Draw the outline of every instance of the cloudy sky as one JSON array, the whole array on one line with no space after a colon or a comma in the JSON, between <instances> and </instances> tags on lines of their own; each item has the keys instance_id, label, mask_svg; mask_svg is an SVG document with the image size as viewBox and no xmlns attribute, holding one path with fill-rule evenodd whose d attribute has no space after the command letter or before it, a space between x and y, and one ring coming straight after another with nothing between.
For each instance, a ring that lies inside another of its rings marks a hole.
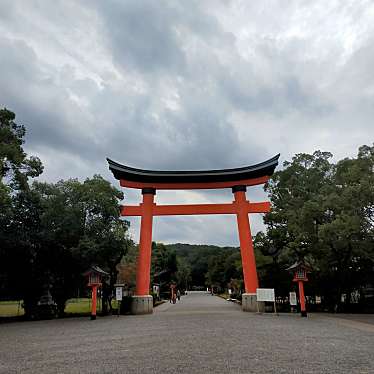
<instances>
[{"instance_id":1,"label":"cloudy sky","mask_svg":"<svg viewBox=\"0 0 374 374\"><path fill-rule=\"evenodd\" d=\"M312 152L318 149L332 152L336 159L354 156L360 145L374 143L374 3L370 1L207 1L139 1L0 0L0 105L16 112L18 122L27 125L26 152L40 157L46 167L42 179L53 182L71 177L83 179L98 173L119 186L108 170L106 156L130 166L152 169L206 169L244 166L265 160L280 152L282 162L298 152ZM230 216L161 217L155 220L154 237L155 241L203 243L230 245L238 245L235 217ZM229 202L233 199L230 191L158 192L157 203ZM249 200L258 201L267 198L259 187L247 192ZM137 191L125 190L126 203L139 203L140 195ZM262 228L260 215L250 217L254 233ZM137 241L139 221L132 221L132 235Z\"/></svg>"}]
</instances>

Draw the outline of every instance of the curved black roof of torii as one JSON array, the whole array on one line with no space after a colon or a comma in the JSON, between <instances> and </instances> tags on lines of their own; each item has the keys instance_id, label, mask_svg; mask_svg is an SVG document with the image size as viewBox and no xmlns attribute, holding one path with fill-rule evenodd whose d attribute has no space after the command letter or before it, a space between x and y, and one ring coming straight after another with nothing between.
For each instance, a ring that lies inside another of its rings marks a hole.
<instances>
[{"instance_id":1,"label":"curved black roof of torii","mask_svg":"<svg viewBox=\"0 0 374 374\"><path fill-rule=\"evenodd\" d=\"M120 164L107 158L109 168L112 172L115 178L119 180L123 179L128 181L148 183L198 183L221 182L238 181L272 175L276 166L278 165L278 161L280 154L279 154L268 160L254 165L237 168L228 169L212 170L182 171L165 171L147 170L139 169Z\"/></svg>"}]
</instances>

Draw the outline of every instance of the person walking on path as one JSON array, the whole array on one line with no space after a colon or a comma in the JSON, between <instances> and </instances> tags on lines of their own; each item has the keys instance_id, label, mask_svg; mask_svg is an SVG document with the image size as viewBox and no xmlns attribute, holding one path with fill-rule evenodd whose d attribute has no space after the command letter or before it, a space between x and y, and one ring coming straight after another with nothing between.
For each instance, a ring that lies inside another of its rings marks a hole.
<instances>
[{"instance_id":1,"label":"person walking on path","mask_svg":"<svg viewBox=\"0 0 374 374\"><path fill-rule=\"evenodd\" d=\"M177 295L178 301L180 301L181 295L179 288L177 291Z\"/></svg>"},{"instance_id":2,"label":"person walking on path","mask_svg":"<svg viewBox=\"0 0 374 374\"><path fill-rule=\"evenodd\" d=\"M177 287L173 284L170 286L170 303L172 302L174 305L176 302L176 297L177 297L175 288Z\"/></svg>"}]
</instances>

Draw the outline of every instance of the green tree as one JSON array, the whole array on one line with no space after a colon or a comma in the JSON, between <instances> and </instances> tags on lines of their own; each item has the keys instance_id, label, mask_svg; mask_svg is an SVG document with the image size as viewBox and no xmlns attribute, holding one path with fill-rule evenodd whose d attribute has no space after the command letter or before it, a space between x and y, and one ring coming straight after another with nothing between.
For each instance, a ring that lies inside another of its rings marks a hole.
<instances>
[{"instance_id":1,"label":"green tree","mask_svg":"<svg viewBox=\"0 0 374 374\"><path fill-rule=\"evenodd\" d=\"M42 206L41 205L40 196L32 191L22 191L13 197L13 214L7 225L2 227L1 257L0 262L2 278L1 287L2 296L6 298L23 299L26 317L32 317L36 312L36 304L40 297L43 293L47 275L42 265L44 260L42 250L40 236L41 222L40 218Z\"/></svg>"},{"instance_id":2,"label":"green tree","mask_svg":"<svg viewBox=\"0 0 374 374\"><path fill-rule=\"evenodd\" d=\"M211 256L208 261L208 270L206 274L206 285L210 287L211 286L216 286L221 288L225 286L223 285L224 275L224 257L225 256L222 255L218 256Z\"/></svg>"},{"instance_id":3,"label":"green tree","mask_svg":"<svg viewBox=\"0 0 374 374\"><path fill-rule=\"evenodd\" d=\"M117 277L117 266L125 254L131 242L127 234L129 223L120 219L119 208L119 202L123 197L122 193L116 189L107 181L96 174L93 178L87 179L82 183L76 180L61 181L55 184L35 183L32 187L42 196L43 206L43 214L41 218L43 244L48 252L58 255L59 261L58 267L53 260L47 265L51 274L50 281L52 294L58 305L59 313L63 313L67 299L74 294L81 279L81 273L92 264L97 264L109 273L109 283L103 283L103 305L105 311L106 303L110 303L113 286Z\"/></svg>"},{"instance_id":4,"label":"green tree","mask_svg":"<svg viewBox=\"0 0 374 374\"><path fill-rule=\"evenodd\" d=\"M337 164L330 163L331 153L317 151L312 155L302 154L296 155L291 162L285 162L283 170L276 172L264 189L270 194L273 210L264 217L267 228L266 234L257 235L257 247L273 256L275 262L270 268L274 275L296 260L302 259L312 265L313 271L308 287L312 293L324 296L328 307L335 310L344 293L348 304L352 291L363 290L373 275L373 204L374 200L373 185L373 147L364 146L359 149L357 158L340 160ZM281 279L280 274L274 278Z\"/></svg>"},{"instance_id":5,"label":"green tree","mask_svg":"<svg viewBox=\"0 0 374 374\"><path fill-rule=\"evenodd\" d=\"M42 173L43 169L41 162L37 157L28 157L23 148L26 132L25 127L16 123L14 113L4 108L0 110L0 244L0 295L3 297L24 298L26 312L32 313L32 300L38 297L43 283L43 273L37 266L40 255L40 248L38 235L40 223L39 215L40 209L40 201L38 196L30 191L28 181L30 177L36 177Z\"/></svg>"},{"instance_id":6,"label":"green tree","mask_svg":"<svg viewBox=\"0 0 374 374\"><path fill-rule=\"evenodd\" d=\"M177 287L182 290L187 290L192 278L191 277L191 268L185 259L177 257L177 269L178 269L175 275L176 280L177 284Z\"/></svg>"},{"instance_id":7,"label":"green tree","mask_svg":"<svg viewBox=\"0 0 374 374\"><path fill-rule=\"evenodd\" d=\"M176 281L176 275L178 268L177 258L175 250L161 243L157 243L153 242L152 247L151 277L154 281L160 284L160 292L168 292L169 288L169 284Z\"/></svg>"},{"instance_id":8,"label":"green tree","mask_svg":"<svg viewBox=\"0 0 374 374\"><path fill-rule=\"evenodd\" d=\"M342 309L350 308L350 297L353 291L362 291L374 277L373 271L374 259L373 222L374 190L374 147L363 146L359 150L357 158L351 159L343 159L337 163L333 177L333 183L324 190L323 208L325 212L324 223L321 227L320 232L321 252L319 258L319 264L323 270L320 278L325 285L325 289L329 296L331 306L339 305L342 299L342 294L345 294L345 306L341 305Z\"/></svg>"},{"instance_id":9,"label":"green tree","mask_svg":"<svg viewBox=\"0 0 374 374\"><path fill-rule=\"evenodd\" d=\"M15 114L5 108L0 110L0 181L2 185L5 178L7 183L12 189L19 190L24 190L28 187L27 182L29 177L35 177L41 174L43 170L43 166L39 158L32 156L27 158L27 154L24 152L23 147L26 130L24 125L20 125L15 122ZM4 187L0 187L0 191L4 192Z\"/></svg>"},{"instance_id":10,"label":"green tree","mask_svg":"<svg viewBox=\"0 0 374 374\"><path fill-rule=\"evenodd\" d=\"M318 229L323 221L324 212L321 201L322 197L321 192L331 183L331 178L334 168L328 160L332 157L332 153L316 151L313 155L299 154L293 157L292 162L285 162L283 170L276 172L265 186L265 191L269 193L272 206L271 212L265 215L264 221L268 228L268 235L269 245L281 251L283 255L296 259L308 257L309 253L318 248Z\"/></svg>"}]
</instances>

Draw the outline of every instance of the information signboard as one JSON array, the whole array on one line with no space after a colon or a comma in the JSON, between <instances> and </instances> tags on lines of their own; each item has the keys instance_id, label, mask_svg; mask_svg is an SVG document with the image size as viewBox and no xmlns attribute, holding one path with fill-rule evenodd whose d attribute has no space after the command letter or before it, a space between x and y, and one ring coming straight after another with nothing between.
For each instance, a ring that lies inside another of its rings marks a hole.
<instances>
[{"instance_id":1,"label":"information signboard","mask_svg":"<svg viewBox=\"0 0 374 374\"><path fill-rule=\"evenodd\" d=\"M116 287L116 300L118 301L122 301L123 295L123 288L121 287Z\"/></svg>"},{"instance_id":2,"label":"information signboard","mask_svg":"<svg viewBox=\"0 0 374 374\"><path fill-rule=\"evenodd\" d=\"M271 302L275 302L275 294L274 289L272 289L258 288L256 291L257 301L259 302L263 302L267 301Z\"/></svg>"},{"instance_id":3,"label":"information signboard","mask_svg":"<svg viewBox=\"0 0 374 374\"><path fill-rule=\"evenodd\" d=\"M297 305L297 301L296 292L290 292L289 295L289 301L291 306L295 306Z\"/></svg>"}]
</instances>

